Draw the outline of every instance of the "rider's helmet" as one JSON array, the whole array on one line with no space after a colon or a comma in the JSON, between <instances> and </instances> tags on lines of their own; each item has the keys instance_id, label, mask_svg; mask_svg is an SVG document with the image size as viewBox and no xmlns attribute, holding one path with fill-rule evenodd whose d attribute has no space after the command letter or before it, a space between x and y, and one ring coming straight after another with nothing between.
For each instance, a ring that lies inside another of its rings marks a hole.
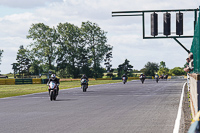
<instances>
[{"instance_id":1,"label":"rider's helmet","mask_svg":"<svg viewBox=\"0 0 200 133\"><path fill-rule=\"evenodd\" d=\"M143 73L140 74L143 75Z\"/></svg>"},{"instance_id":2,"label":"rider's helmet","mask_svg":"<svg viewBox=\"0 0 200 133\"><path fill-rule=\"evenodd\" d=\"M126 76L126 74L123 74L123 76Z\"/></svg>"},{"instance_id":3,"label":"rider's helmet","mask_svg":"<svg viewBox=\"0 0 200 133\"><path fill-rule=\"evenodd\" d=\"M85 78L86 78L86 75L84 73L82 77Z\"/></svg>"},{"instance_id":4,"label":"rider's helmet","mask_svg":"<svg viewBox=\"0 0 200 133\"><path fill-rule=\"evenodd\" d=\"M56 77L55 73L54 75L53 73L51 76L52 79L55 79Z\"/></svg>"}]
</instances>

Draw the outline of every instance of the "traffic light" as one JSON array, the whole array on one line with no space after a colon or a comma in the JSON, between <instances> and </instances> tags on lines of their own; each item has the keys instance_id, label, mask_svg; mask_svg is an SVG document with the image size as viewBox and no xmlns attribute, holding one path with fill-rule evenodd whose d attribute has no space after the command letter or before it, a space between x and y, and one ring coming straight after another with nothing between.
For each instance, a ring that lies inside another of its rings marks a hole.
<instances>
[{"instance_id":1,"label":"traffic light","mask_svg":"<svg viewBox=\"0 0 200 133\"><path fill-rule=\"evenodd\" d=\"M151 35L154 36L158 35L158 14L156 14L155 12L151 14Z\"/></svg>"},{"instance_id":2,"label":"traffic light","mask_svg":"<svg viewBox=\"0 0 200 133\"><path fill-rule=\"evenodd\" d=\"M171 34L171 29L170 25L171 21L171 14L169 13L165 13L163 14L164 28L164 35L168 36L169 35Z\"/></svg>"},{"instance_id":3,"label":"traffic light","mask_svg":"<svg viewBox=\"0 0 200 133\"><path fill-rule=\"evenodd\" d=\"M183 35L183 13L179 13L181 12L177 13L176 14L176 35Z\"/></svg>"}]
</instances>

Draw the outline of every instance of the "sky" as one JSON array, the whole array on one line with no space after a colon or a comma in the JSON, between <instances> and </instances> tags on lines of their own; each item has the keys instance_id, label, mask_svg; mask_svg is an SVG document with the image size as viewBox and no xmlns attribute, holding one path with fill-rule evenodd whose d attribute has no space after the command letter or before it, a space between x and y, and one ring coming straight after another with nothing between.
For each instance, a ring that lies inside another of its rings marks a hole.
<instances>
[{"instance_id":1,"label":"sky","mask_svg":"<svg viewBox=\"0 0 200 133\"><path fill-rule=\"evenodd\" d=\"M146 63L150 61L158 64L162 61L164 61L169 69L176 67L183 67L186 61L188 54L179 44L172 39L143 39L142 18L141 16L129 17L112 17L112 11L132 11L155 10L185 9L194 9L199 8L200 0L168 0L166 1L158 0L87 0L16 0L0 0L0 49L4 50L0 68L0 74L5 74L13 72L11 64L16 62L17 52L19 49L20 45L28 46L33 40L25 38L32 24L43 23L51 27L55 27L60 23L68 22L80 27L82 22L89 21L98 24L101 29L105 31L108 40L107 43L114 47L112 51L113 55L112 62L113 68L117 68L119 64L122 64L127 59L129 60L131 65L133 65L135 69L139 70L143 68ZM194 12L184 12L184 35L193 35L193 30ZM145 16L145 32L146 36L150 36L150 15L148 12ZM192 38L181 38L183 39L178 39L189 51L192 43ZM175 14L174 11L171 15L171 31L174 33L176 29L175 24ZM163 32L163 14L158 13L159 22L159 33ZM105 67L103 63L101 67ZM163 34L159 34L160 37Z\"/></svg>"}]
</instances>

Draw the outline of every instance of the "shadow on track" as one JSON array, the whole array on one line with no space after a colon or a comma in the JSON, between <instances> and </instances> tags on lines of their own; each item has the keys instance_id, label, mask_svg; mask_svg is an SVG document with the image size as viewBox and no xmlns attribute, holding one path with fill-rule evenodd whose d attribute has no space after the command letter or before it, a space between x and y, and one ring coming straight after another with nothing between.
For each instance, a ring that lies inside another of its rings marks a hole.
<instances>
[{"instance_id":1,"label":"shadow on track","mask_svg":"<svg viewBox=\"0 0 200 133\"><path fill-rule=\"evenodd\" d=\"M70 101L76 101L78 99L56 99L55 101L59 102Z\"/></svg>"}]
</instances>

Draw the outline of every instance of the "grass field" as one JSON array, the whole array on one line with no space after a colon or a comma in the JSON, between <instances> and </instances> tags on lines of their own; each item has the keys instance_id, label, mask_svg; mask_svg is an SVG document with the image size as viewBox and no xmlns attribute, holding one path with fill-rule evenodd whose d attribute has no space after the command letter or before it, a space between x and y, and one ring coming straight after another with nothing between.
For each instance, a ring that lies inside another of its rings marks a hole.
<instances>
[{"instance_id":1,"label":"grass field","mask_svg":"<svg viewBox=\"0 0 200 133\"><path fill-rule=\"evenodd\" d=\"M46 84L25 84L21 85L0 85L0 98L16 96L24 95L29 94L43 92L47 92L48 88ZM80 81L65 81L60 83L60 89L67 89L76 87L80 87ZM103 84L114 83L121 82L121 80L91 80L90 82L89 80L89 85L94 85Z\"/></svg>"}]
</instances>

